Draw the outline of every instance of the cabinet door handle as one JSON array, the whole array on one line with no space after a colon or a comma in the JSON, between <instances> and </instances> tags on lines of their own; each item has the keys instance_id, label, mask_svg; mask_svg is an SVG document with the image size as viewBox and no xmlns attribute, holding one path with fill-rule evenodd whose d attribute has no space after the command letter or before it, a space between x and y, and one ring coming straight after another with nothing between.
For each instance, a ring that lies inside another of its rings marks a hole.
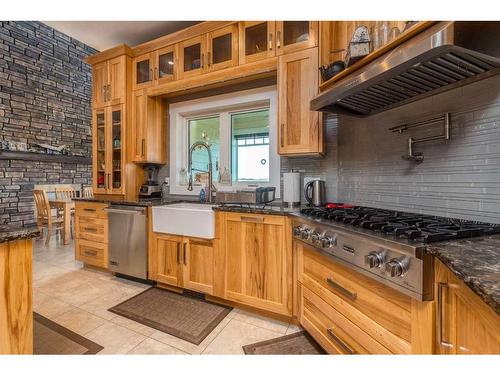
<instances>
[{"instance_id":1,"label":"cabinet door handle","mask_svg":"<svg viewBox=\"0 0 500 375\"><path fill-rule=\"evenodd\" d=\"M106 97L107 85L103 85L102 90L103 101L105 102L106 101Z\"/></svg>"},{"instance_id":2,"label":"cabinet door handle","mask_svg":"<svg viewBox=\"0 0 500 375\"><path fill-rule=\"evenodd\" d=\"M141 142L141 156L143 156L144 158L145 154L145 139L142 139Z\"/></svg>"},{"instance_id":3,"label":"cabinet door handle","mask_svg":"<svg viewBox=\"0 0 500 375\"><path fill-rule=\"evenodd\" d=\"M110 187L110 173L108 173L107 176L107 189L111 188Z\"/></svg>"},{"instance_id":4,"label":"cabinet door handle","mask_svg":"<svg viewBox=\"0 0 500 375\"><path fill-rule=\"evenodd\" d=\"M84 208L84 211L91 212L96 212L96 209L94 208Z\"/></svg>"},{"instance_id":5,"label":"cabinet door handle","mask_svg":"<svg viewBox=\"0 0 500 375\"><path fill-rule=\"evenodd\" d=\"M272 38L273 34L271 32L269 35L269 50L271 51L273 49Z\"/></svg>"},{"instance_id":6,"label":"cabinet door handle","mask_svg":"<svg viewBox=\"0 0 500 375\"><path fill-rule=\"evenodd\" d=\"M205 58L204 53L201 53L201 66L199 67L203 68L204 66L204 56Z\"/></svg>"},{"instance_id":7,"label":"cabinet door handle","mask_svg":"<svg viewBox=\"0 0 500 375\"><path fill-rule=\"evenodd\" d=\"M180 257L180 244L181 243L177 242L176 250L177 260L177 264L181 264Z\"/></svg>"},{"instance_id":8,"label":"cabinet door handle","mask_svg":"<svg viewBox=\"0 0 500 375\"><path fill-rule=\"evenodd\" d=\"M85 249L84 254L90 256L95 256L97 255L97 251L86 250Z\"/></svg>"},{"instance_id":9,"label":"cabinet door handle","mask_svg":"<svg viewBox=\"0 0 500 375\"><path fill-rule=\"evenodd\" d=\"M284 146L284 126L283 122L280 126L280 144L283 149Z\"/></svg>"},{"instance_id":10,"label":"cabinet door handle","mask_svg":"<svg viewBox=\"0 0 500 375\"><path fill-rule=\"evenodd\" d=\"M326 280L327 284L331 287L339 292L348 298L354 301L357 297L357 293L353 292L350 291L342 286L336 282L330 277L329 276Z\"/></svg>"},{"instance_id":11,"label":"cabinet door handle","mask_svg":"<svg viewBox=\"0 0 500 375\"><path fill-rule=\"evenodd\" d=\"M278 50L281 46L281 31L277 31L276 40L276 47Z\"/></svg>"},{"instance_id":12,"label":"cabinet door handle","mask_svg":"<svg viewBox=\"0 0 500 375\"><path fill-rule=\"evenodd\" d=\"M443 291L444 289L448 290L449 288L448 284L439 282L438 285L437 307L438 313L437 325L438 341L440 345L444 347L451 348L454 346L453 344L443 340Z\"/></svg>"},{"instance_id":13,"label":"cabinet door handle","mask_svg":"<svg viewBox=\"0 0 500 375\"><path fill-rule=\"evenodd\" d=\"M212 59L210 50L208 53L207 60L207 65L210 67L212 63L211 59Z\"/></svg>"},{"instance_id":14,"label":"cabinet door handle","mask_svg":"<svg viewBox=\"0 0 500 375\"><path fill-rule=\"evenodd\" d=\"M355 350L349 345L339 337L337 335L333 330L333 328L328 328L327 331L328 335L346 352L349 354L357 354Z\"/></svg>"},{"instance_id":15,"label":"cabinet door handle","mask_svg":"<svg viewBox=\"0 0 500 375\"><path fill-rule=\"evenodd\" d=\"M159 77L158 68L156 67L153 69L155 70L155 74L154 75L155 79L159 79Z\"/></svg>"},{"instance_id":16,"label":"cabinet door handle","mask_svg":"<svg viewBox=\"0 0 500 375\"><path fill-rule=\"evenodd\" d=\"M186 250L186 245L187 245L185 241L183 244L183 264L186 265L187 265L186 254L187 253Z\"/></svg>"},{"instance_id":17,"label":"cabinet door handle","mask_svg":"<svg viewBox=\"0 0 500 375\"><path fill-rule=\"evenodd\" d=\"M243 222L253 222L260 223L264 222L264 218L262 217L243 216L242 216L241 215L240 220Z\"/></svg>"},{"instance_id":18,"label":"cabinet door handle","mask_svg":"<svg viewBox=\"0 0 500 375\"><path fill-rule=\"evenodd\" d=\"M111 101L111 85L109 84L106 86L108 87L107 91L108 97L108 101Z\"/></svg>"},{"instance_id":19,"label":"cabinet door handle","mask_svg":"<svg viewBox=\"0 0 500 375\"><path fill-rule=\"evenodd\" d=\"M152 81L153 79L153 69L150 69L149 72L149 81Z\"/></svg>"},{"instance_id":20,"label":"cabinet door handle","mask_svg":"<svg viewBox=\"0 0 500 375\"><path fill-rule=\"evenodd\" d=\"M92 232L97 232L97 229L95 228L87 227L82 228L85 230L83 231Z\"/></svg>"}]
</instances>

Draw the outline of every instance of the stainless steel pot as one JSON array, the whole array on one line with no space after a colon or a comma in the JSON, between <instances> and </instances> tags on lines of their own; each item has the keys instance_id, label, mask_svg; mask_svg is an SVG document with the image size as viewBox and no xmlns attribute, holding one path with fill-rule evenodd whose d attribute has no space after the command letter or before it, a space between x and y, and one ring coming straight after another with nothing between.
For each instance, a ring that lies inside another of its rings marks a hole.
<instances>
[{"instance_id":1,"label":"stainless steel pot","mask_svg":"<svg viewBox=\"0 0 500 375\"><path fill-rule=\"evenodd\" d=\"M304 196L308 203L314 206L323 206L326 202L326 190L325 181L319 180L314 180L307 183L304 188Z\"/></svg>"}]
</instances>

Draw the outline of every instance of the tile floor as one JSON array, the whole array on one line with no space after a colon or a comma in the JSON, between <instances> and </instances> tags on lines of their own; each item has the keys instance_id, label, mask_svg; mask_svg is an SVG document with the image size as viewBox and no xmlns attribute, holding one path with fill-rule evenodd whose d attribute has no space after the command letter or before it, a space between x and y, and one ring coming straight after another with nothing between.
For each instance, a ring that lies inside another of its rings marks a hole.
<instances>
[{"instance_id":1,"label":"tile floor","mask_svg":"<svg viewBox=\"0 0 500 375\"><path fill-rule=\"evenodd\" d=\"M260 316L235 308L207 337L199 346L112 313L106 310L149 287L149 286L115 277L106 273L83 268L81 263L74 260L74 246L72 242L68 245L64 245L55 235L48 247L42 239L33 240L33 257L34 311L105 347L99 354L243 354L242 346L296 332L301 328L291 324Z\"/></svg>"}]
</instances>

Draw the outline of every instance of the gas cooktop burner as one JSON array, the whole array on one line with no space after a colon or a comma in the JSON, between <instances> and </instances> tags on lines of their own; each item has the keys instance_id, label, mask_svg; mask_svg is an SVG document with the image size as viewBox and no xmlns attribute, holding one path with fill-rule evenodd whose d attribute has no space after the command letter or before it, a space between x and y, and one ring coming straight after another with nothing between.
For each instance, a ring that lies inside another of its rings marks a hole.
<instances>
[{"instance_id":1,"label":"gas cooktop burner","mask_svg":"<svg viewBox=\"0 0 500 375\"><path fill-rule=\"evenodd\" d=\"M440 241L496 234L500 234L500 225L441 217L366 207L355 206L348 208L305 208L301 210L301 214L316 219L322 219L322 222L337 222L377 232L381 234L391 235L397 238L406 238L411 241L429 243Z\"/></svg>"}]
</instances>

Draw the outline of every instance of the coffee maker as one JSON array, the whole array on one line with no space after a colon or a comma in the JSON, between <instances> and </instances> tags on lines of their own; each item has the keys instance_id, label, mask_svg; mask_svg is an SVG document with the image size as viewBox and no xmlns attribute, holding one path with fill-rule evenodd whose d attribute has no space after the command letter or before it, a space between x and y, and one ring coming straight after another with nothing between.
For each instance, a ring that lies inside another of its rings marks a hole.
<instances>
[{"instance_id":1,"label":"coffee maker","mask_svg":"<svg viewBox=\"0 0 500 375\"><path fill-rule=\"evenodd\" d=\"M161 197L161 187L158 183L157 177L158 179L159 165L147 164L143 167L145 174L145 182L141 186L139 192L139 198L148 198Z\"/></svg>"}]
</instances>

